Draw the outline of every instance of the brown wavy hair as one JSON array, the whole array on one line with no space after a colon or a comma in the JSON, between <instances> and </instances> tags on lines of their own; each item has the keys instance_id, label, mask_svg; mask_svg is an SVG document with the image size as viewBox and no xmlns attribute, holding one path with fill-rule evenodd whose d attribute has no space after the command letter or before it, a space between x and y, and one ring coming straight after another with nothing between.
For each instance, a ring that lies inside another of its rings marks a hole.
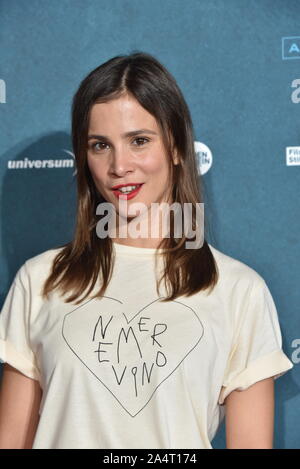
<instances>
[{"instance_id":1,"label":"brown wavy hair","mask_svg":"<svg viewBox=\"0 0 300 469\"><path fill-rule=\"evenodd\" d=\"M173 76L157 59L148 53L136 51L130 54L115 56L92 71L83 79L73 98L71 115L72 125L72 143L77 171L77 213L74 239L63 246L53 261L51 272L44 285L42 294L45 298L56 287L64 294L72 292L65 301L77 304L88 296L95 286L96 282L100 279L100 288L92 298L103 296L112 276L115 258L112 239L98 237L95 228L100 218L96 214L96 206L105 200L97 190L87 164L87 153L89 120L91 108L95 103L108 101L116 98L125 93L131 94L148 112L154 116L161 130L164 144L169 157L173 202L193 204L193 227L195 227L195 217L194 208L197 203L203 203L203 187L201 178L198 174L194 144L194 130L189 110L184 98ZM171 228L171 236L163 239L157 248L163 248L164 271L156 286L158 293L160 284L163 279L168 296L161 301L170 301L180 296L189 296L206 289L212 290L218 279L217 265L205 237L202 247L198 249L185 249L185 235L179 239L174 237L174 232ZM180 163L175 166L172 160L174 148L179 156Z\"/></svg>"}]
</instances>

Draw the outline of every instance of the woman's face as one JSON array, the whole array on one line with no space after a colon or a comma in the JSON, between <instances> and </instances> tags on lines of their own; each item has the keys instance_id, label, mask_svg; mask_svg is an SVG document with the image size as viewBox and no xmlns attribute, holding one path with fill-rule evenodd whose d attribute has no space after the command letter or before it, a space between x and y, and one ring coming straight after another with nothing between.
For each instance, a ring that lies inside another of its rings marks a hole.
<instances>
[{"instance_id":1,"label":"woman's face","mask_svg":"<svg viewBox=\"0 0 300 469\"><path fill-rule=\"evenodd\" d=\"M141 106L137 100L130 95L127 94L106 103L95 103L91 110L88 134L88 148L87 153L88 165L97 189L106 201L112 203L119 214L119 200L127 200L128 210L131 203L142 202L149 209L152 203L168 202L168 195L171 189L171 183L168 165L168 157L164 147L160 130L155 118ZM127 186L141 184L140 188L126 195L112 188L121 185ZM177 157L173 160L177 165Z\"/></svg>"}]
</instances>

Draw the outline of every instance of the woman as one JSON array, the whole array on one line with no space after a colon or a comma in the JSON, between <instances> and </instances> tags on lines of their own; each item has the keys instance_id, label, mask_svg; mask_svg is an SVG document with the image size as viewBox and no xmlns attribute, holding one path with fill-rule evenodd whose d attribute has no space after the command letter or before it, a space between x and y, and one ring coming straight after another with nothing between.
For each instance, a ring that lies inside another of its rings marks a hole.
<instances>
[{"instance_id":1,"label":"woman","mask_svg":"<svg viewBox=\"0 0 300 469\"><path fill-rule=\"evenodd\" d=\"M46 251L26 261L17 273L1 312L1 360L5 362L0 404L1 413L0 436L1 447L40 448L209 448L226 411L226 448L271 448L273 435L274 380L294 366L283 351L277 312L270 292L263 278L249 266L218 251L204 239L192 249L188 248L186 232L178 236L176 229L184 226L184 217L189 221L191 230L201 231L194 210L190 218L183 212L183 221L171 211L168 229L163 228L160 212L155 211L152 220L152 204L191 204L194 209L203 201L202 187L197 173L191 117L183 97L172 75L151 54L137 53L114 57L91 72L82 82L74 97L72 109L72 140L77 169L78 193L77 221L74 239L66 245ZM159 236L136 237L134 230L127 230L126 237L120 235L119 228L136 228L136 219L159 229ZM103 203L113 207L116 217L105 218ZM140 211L132 211L133 204L140 204Z\"/></svg>"}]
</instances>

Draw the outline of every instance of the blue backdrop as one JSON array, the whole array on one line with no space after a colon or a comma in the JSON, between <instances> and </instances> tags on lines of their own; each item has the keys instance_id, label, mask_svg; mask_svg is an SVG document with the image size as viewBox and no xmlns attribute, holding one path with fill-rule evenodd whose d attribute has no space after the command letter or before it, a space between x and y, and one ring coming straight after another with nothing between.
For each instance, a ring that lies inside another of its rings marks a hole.
<instances>
[{"instance_id":1,"label":"blue backdrop","mask_svg":"<svg viewBox=\"0 0 300 469\"><path fill-rule=\"evenodd\" d=\"M73 232L75 212L75 179L70 134L70 109L72 97L81 79L91 70L113 56L139 50L149 52L158 58L175 77L191 110L197 141L207 145L198 154L206 192L206 212L210 226L210 242L218 249L248 264L264 277L273 295L278 311L283 338L283 348L295 367L276 382L275 448L300 448L300 339L299 298L300 256L299 251L300 123L300 2L296 0L180 0L53 0L49 2L45 0L0 0L0 33L1 55L0 67L1 243L1 305L17 269L27 258L69 240ZM211 444L215 448L225 448L225 423Z\"/></svg>"}]
</instances>

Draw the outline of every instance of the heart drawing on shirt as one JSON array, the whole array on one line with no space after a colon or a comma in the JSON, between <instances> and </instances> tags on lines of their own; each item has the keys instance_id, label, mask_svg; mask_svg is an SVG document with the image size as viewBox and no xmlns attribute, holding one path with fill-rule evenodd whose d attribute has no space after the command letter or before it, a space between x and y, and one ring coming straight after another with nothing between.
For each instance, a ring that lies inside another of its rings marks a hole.
<instances>
[{"instance_id":1,"label":"heart drawing on shirt","mask_svg":"<svg viewBox=\"0 0 300 469\"><path fill-rule=\"evenodd\" d=\"M190 307L178 301L162 303L159 298L144 306L137 312L133 313L129 311L125 304L116 299L104 296L100 298L92 299L65 315L62 328L62 334L65 341L74 354L88 369L112 394L123 408L134 418L149 402L158 388L171 376L185 359L200 342L204 333L203 325L194 310Z\"/></svg>"}]
</instances>

